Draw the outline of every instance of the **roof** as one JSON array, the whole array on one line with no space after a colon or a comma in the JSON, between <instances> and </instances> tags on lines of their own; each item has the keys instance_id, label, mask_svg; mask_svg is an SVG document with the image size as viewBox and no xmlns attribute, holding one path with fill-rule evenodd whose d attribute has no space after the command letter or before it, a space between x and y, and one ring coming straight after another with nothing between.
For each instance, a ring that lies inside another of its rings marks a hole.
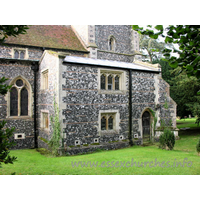
<instances>
[{"instance_id":1,"label":"roof","mask_svg":"<svg viewBox=\"0 0 200 200\"><path fill-rule=\"evenodd\" d=\"M66 56L63 62L70 63L84 64L91 65L101 66L114 68L129 69L143 71L148 71L155 72L159 73L160 72L160 68L157 68L143 65L135 63L131 63L116 61L109 60L95 59L82 57Z\"/></svg>"},{"instance_id":2,"label":"roof","mask_svg":"<svg viewBox=\"0 0 200 200\"><path fill-rule=\"evenodd\" d=\"M20 45L33 46L51 48L81 51L87 51L72 29L71 26L53 25L31 25L28 30L26 34L21 34L16 37L11 36L6 39L5 43L10 44L16 44Z\"/></svg>"}]
</instances>

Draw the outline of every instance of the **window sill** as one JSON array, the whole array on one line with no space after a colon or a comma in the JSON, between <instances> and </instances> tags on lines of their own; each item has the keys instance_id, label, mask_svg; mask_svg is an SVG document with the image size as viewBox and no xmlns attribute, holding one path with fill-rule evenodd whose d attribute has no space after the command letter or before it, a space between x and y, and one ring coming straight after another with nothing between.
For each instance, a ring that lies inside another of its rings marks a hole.
<instances>
[{"instance_id":1,"label":"window sill","mask_svg":"<svg viewBox=\"0 0 200 200\"><path fill-rule=\"evenodd\" d=\"M101 137L102 136L107 135L114 135L119 134L119 131L115 130L103 130L101 131L100 132Z\"/></svg>"},{"instance_id":2,"label":"window sill","mask_svg":"<svg viewBox=\"0 0 200 200\"><path fill-rule=\"evenodd\" d=\"M33 120L33 118L29 116L9 116L5 118L7 119L5 120L20 120L24 119L29 120Z\"/></svg>"},{"instance_id":3,"label":"window sill","mask_svg":"<svg viewBox=\"0 0 200 200\"><path fill-rule=\"evenodd\" d=\"M125 95L127 91L125 90L98 90L98 94L120 94Z\"/></svg>"}]
</instances>

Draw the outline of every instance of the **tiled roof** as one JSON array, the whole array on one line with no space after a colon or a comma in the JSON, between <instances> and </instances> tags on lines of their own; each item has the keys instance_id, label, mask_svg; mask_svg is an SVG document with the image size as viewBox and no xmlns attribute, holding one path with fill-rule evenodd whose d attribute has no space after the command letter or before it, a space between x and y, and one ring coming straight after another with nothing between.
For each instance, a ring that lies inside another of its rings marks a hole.
<instances>
[{"instance_id":1,"label":"tiled roof","mask_svg":"<svg viewBox=\"0 0 200 200\"><path fill-rule=\"evenodd\" d=\"M51 48L64 49L82 51L87 51L75 34L72 29L71 26L51 25L31 25L27 31L27 33L22 35L18 35L17 37L10 37L6 39L5 43L15 44L32 46L43 47Z\"/></svg>"}]
</instances>

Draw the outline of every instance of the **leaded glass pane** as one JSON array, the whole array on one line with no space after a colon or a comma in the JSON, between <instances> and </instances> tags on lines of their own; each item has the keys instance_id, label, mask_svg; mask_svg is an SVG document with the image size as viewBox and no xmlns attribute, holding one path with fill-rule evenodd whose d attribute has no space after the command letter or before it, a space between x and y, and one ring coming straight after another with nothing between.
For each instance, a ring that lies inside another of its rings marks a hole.
<instances>
[{"instance_id":1,"label":"leaded glass pane","mask_svg":"<svg viewBox=\"0 0 200 200\"><path fill-rule=\"evenodd\" d=\"M23 81L20 79L19 78L16 82L16 86L20 87L23 86Z\"/></svg>"},{"instance_id":2,"label":"leaded glass pane","mask_svg":"<svg viewBox=\"0 0 200 200\"><path fill-rule=\"evenodd\" d=\"M19 57L19 51L15 50L14 54L14 58L18 59Z\"/></svg>"},{"instance_id":3,"label":"leaded glass pane","mask_svg":"<svg viewBox=\"0 0 200 200\"><path fill-rule=\"evenodd\" d=\"M116 76L115 79L115 90L119 90L119 76Z\"/></svg>"},{"instance_id":4,"label":"leaded glass pane","mask_svg":"<svg viewBox=\"0 0 200 200\"><path fill-rule=\"evenodd\" d=\"M105 90L105 82L106 78L105 75L102 74L101 77L101 89Z\"/></svg>"},{"instance_id":5,"label":"leaded glass pane","mask_svg":"<svg viewBox=\"0 0 200 200\"><path fill-rule=\"evenodd\" d=\"M112 76L110 74L108 77L108 90L112 90Z\"/></svg>"},{"instance_id":6,"label":"leaded glass pane","mask_svg":"<svg viewBox=\"0 0 200 200\"><path fill-rule=\"evenodd\" d=\"M113 118L110 116L108 120L108 129L111 130L113 129Z\"/></svg>"},{"instance_id":7,"label":"leaded glass pane","mask_svg":"<svg viewBox=\"0 0 200 200\"><path fill-rule=\"evenodd\" d=\"M10 91L10 116L18 116L18 92L16 88L14 86Z\"/></svg>"},{"instance_id":8,"label":"leaded glass pane","mask_svg":"<svg viewBox=\"0 0 200 200\"><path fill-rule=\"evenodd\" d=\"M21 116L25 116L28 115L28 92L26 88L23 88L21 91Z\"/></svg>"},{"instance_id":9,"label":"leaded glass pane","mask_svg":"<svg viewBox=\"0 0 200 200\"><path fill-rule=\"evenodd\" d=\"M22 51L20 53L20 59L24 59L25 53L26 52Z\"/></svg>"},{"instance_id":10,"label":"leaded glass pane","mask_svg":"<svg viewBox=\"0 0 200 200\"><path fill-rule=\"evenodd\" d=\"M107 118L103 117L101 119L101 130L106 130L106 119Z\"/></svg>"}]
</instances>

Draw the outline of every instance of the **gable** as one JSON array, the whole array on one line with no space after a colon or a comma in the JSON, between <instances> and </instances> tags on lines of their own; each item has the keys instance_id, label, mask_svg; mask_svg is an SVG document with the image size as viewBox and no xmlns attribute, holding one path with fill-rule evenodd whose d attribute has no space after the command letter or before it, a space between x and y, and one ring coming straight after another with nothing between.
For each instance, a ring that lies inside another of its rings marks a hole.
<instances>
[{"instance_id":1,"label":"gable","mask_svg":"<svg viewBox=\"0 0 200 200\"><path fill-rule=\"evenodd\" d=\"M14 44L30 46L43 47L50 48L63 49L81 51L87 51L75 34L71 28L71 26L51 25L31 25L27 31L27 33L16 37L10 37L6 39L5 43L10 44Z\"/></svg>"}]
</instances>

